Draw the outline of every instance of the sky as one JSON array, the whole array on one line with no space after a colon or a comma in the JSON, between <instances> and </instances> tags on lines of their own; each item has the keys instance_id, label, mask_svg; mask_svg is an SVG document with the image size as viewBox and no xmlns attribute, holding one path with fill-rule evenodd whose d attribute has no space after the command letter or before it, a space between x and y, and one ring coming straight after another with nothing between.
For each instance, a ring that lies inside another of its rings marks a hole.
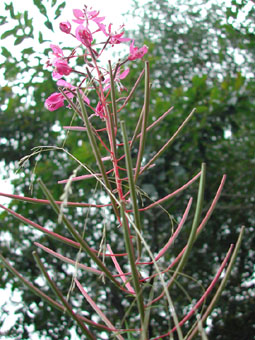
<instances>
[{"instance_id":1,"label":"sky","mask_svg":"<svg viewBox=\"0 0 255 340\"><path fill-rule=\"evenodd\" d=\"M73 1L66 0L67 4L61 15L54 24L55 31L58 31L58 26L60 21L65 21L73 19L72 12L73 8L82 8L85 3L88 6L93 6L94 9L99 10L101 15L106 17L106 22L111 22L119 26L124 23L127 29L133 27L137 24L129 18L124 14L130 9L133 2L132 0L71 0ZM44 25L44 21L42 15L39 15L39 11L33 4L33 0L26 0L26 8L24 8L24 1L18 0L7 1L0 0L0 11L1 15L5 15L5 8L4 3L8 4L12 1L15 11L21 12L25 10L29 10L29 14L33 13L34 20L33 20L35 32L43 28L47 31ZM4 291L0 290L0 308L6 302L8 302L7 309L10 313L9 317L4 323L0 331L2 332L10 328L15 321L15 317L14 313L16 308L14 304L9 301L11 296L14 301L19 302L20 300L20 294L17 292L11 294L10 287ZM11 184L11 179L15 177L15 166L13 166L13 173L12 178L6 179L2 179L3 174L5 173L4 168L4 163L0 161L0 191L2 192L13 193L13 188ZM18 53L18 48L13 46L14 39L10 38L0 41L0 46L1 48L1 43L7 48L14 53ZM56 44L63 39L63 33L59 32L57 35L53 34L48 31L49 34L48 39L54 39L53 43ZM0 204L8 205L9 200L0 196ZM38 336L34 335L30 340L38 340ZM147 3L147 0L138 0L142 4ZM8 26L5 30L11 29L11 21ZM22 49L29 46L22 45ZM3 30L3 26L0 26L1 30ZM4 32L0 31L0 35ZM41 2L46 3L46 0Z\"/></svg>"}]
</instances>

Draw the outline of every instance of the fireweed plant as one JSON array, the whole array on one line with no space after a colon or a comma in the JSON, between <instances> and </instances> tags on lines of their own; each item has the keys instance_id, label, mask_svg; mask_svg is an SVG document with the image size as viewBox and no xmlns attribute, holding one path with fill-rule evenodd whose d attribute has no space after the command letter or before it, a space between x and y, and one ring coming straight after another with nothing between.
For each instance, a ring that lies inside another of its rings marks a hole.
<instances>
[{"instance_id":1,"label":"fireweed plant","mask_svg":"<svg viewBox=\"0 0 255 340\"><path fill-rule=\"evenodd\" d=\"M192 339L198 332L203 340L207 338L203 326L216 303L226 283L236 258L243 234L243 228L235 245L231 245L209 286L205 288L200 299L188 307L183 315L177 315L174 302L171 297L171 288L178 283L195 241L206 225L217 203L225 181L225 174L206 214L202 218L202 209L206 170L205 164L201 164L201 171L181 187L145 207L139 198L142 193L137 184L141 175L155 165L156 160L175 140L193 116L194 110L190 113L177 130L151 159L146 159L144 153L147 134L168 115L172 107L149 126L148 121L151 84L149 74L149 65L146 60L144 68L133 87L128 91L122 84L122 80L128 76L129 70L127 64L138 59L143 59L149 48L135 46L134 40L124 37L124 27L114 32L112 24L105 25L105 17L99 16L99 12L85 6L82 10L74 9L72 22L60 22L60 29L63 33L72 36L78 44L67 57L59 46L51 45L53 56L46 65L53 68L53 76L58 86L58 91L50 95L45 102L46 108L52 112L65 105L77 115L80 122L80 126L69 126L64 129L82 132L89 141L96 163L95 170L88 167L63 148L54 147L60 149L77 162L77 167L69 179L64 179L58 182L65 185L60 201L56 201L44 183L39 179L39 184L47 199L38 199L2 193L1 195L34 203L51 205L58 217L58 222L63 223L70 233L70 238L65 237L33 222L12 210L1 205L2 208L24 223L42 232L68 247L76 247L78 255L76 259L71 259L37 242L35 246L64 262L74 266L73 284L66 298L60 291L52 276L46 270L36 250L32 253L43 275L56 296L56 301L23 277L1 254L2 263L31 290L55 308L69 315L76 323L87 339L113 338L122 339L161 339L165 338ZM172 232L166 244L162 244L161 250L156 254L151 252L140 214L150 210L177 195L195 182L199 182L194 214L186 244L180 253L166 266L162 267L161 261L165 254L169 252L186 221L193 201L191 197L176 228ZM119 228L123 235L123 252L116 253L116 243L95 249L90 246L84 233L77 230L64 211L71 207L82 207L107 210L114 219L110 219L111 229ZM103 287L110 283L129 301L124 318L114 325L94 299L87 292L86 282L79 282L79 270L84 270L98 278L97 283ZM93 179L103 188L105 204L93 204L81 202L70 202L68 198L73 181L83 181ZM143 76L144 78L144 102L134 131L127 133L125 121L126 117L122 120L121 112L131 100ZM79 314L69 301L69 297L75 287L98 315L99 323ZM100 61L105 50L124 43L129 45L129 54L125 59L113 64L109 61L107 67L102 67ZM164 334L159 334L153 316L162 312L168 320L169 328ZM52 150L53 147L39 147L33 150L32 154L23 158L21 162L43 151ZM80 59L84 62L83 72L70 66L70 62ZM79 262L81 252L90 258L93 266L89 267ZM184 335L183 325L193 316L194 323ZM65 79L75 73L78 80L74 85ZM93 91L96 95L97 101L96 105L91 104L90 96ZM81 176L76 176L79 169L85 169L87 173ZM125 272L118 259L129 269ZM104 38L103 42L98 43L98 35ZM102 148L107 156L101 155ZM115 270L110 269L113 261ZM92 125L96 119L97 128ZM207 307L202 309L206 299ZM150 330L151 324L154 329L152 334Z\"/></svg>"}]
</instances>

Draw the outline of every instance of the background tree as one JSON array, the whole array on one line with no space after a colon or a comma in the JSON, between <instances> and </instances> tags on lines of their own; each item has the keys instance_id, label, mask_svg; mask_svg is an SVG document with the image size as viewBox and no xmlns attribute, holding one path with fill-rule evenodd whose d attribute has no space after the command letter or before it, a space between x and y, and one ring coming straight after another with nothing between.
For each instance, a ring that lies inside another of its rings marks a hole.
<instances>
[{"instance_id":1,"label":"background tree","mask_svg":"<svg viewBox=\"0 0 255 340\"><path fill-rule=\"evenodd\" d=\"M252 315L252 306L254 302L254 206L254 91L254 27L254 4L248 1L212 2L203 1L197 2L178 1L174 2L159 0L148 2L143 8L139 8L139 3L135 2L134 16L138 15L142 23L138 31L134 32L137 41L145 41L149 47L151 71L153 82L151 113L151 119L155 119L159 113L164 112L170 102L175 108L153 136L154 140L153 145L160 147L167 136L172 135L183 118L196 106L196 115L184 133L158 162L155 172L152 168L149 176L145 176L142 185L149 190L150 194L161 197L165 195L169 189L182 182L184 178L190 177L204 160L208 166L206 199L210 201L218 183L221 173L227 173L227 182L217 212L198 242L189 266L189 273L209 279L213 275L215 263L224 249L235 237L241 225L247 225L246 235L236 269L215 312L212 316L212 323L209 330L209 339L253 339L255 325ZM149 217L154 223L154 243L156 247L163 234L158 232L158 228L167 230L169 224L166 216L160 213ZM182 200L168 204L175 212L180 210ZM149 159L152 150L147 150Z\"/></svg>"},{"instance_id":2,"label":"background tree","mask_svg":"<svg viewBox=\"0 0 255 340\"><path fill-rule=\"evenodd\" d=\"M232 1L230 5L204 1L198 4L178 1L173 4L164 0L155 0L141 9L136 1L134 14L143 18L139 32L132 32L136 40L149 46L149 56L153 86L151 105L151 121L168 109L170 102L175 108L151 136L155 151L173 133L188 113L196 106L197 114L181 137L172 145L167 154L157 161L157 167L145 176L140 186L153 198L161 197L185 182L200 168L201 162L205 161L208 165L206 201L208 205L216 190L222 174L227 173L228 177L224 192L213 219L197 242L196 250L189 262L188 273L195 278L202 279L205 285L210 281L216 267L231 242L235 240L242 224L247 225L245 241L241 250L236 268L215 313L212 316L212 325L209 332L210 339L253 339L255 324L251 314L254 301L252 277L254 269L254 216L252 210L254 203L254 176L253 172L254 158L254 82L253 78L254 46L254 9L249 1ZM49 42L45 43L43 33L38 33L38 40L45 48L40 56L36 53L37 63L31 66L29 62L36 52L30 47L21 49L20 59L16 58L6 48L2 46L4 76L6 82L1 91L0 131L2 140L1 159L5 161L6 166L30 153L32 147L39 145L62 145L65 139L59 126L69 125L74 115L64 109L51 113L44 108L44 101L55 89L55 83L49 81L49 72L43 68L49 51ZM61 244L53 244L49 238L33 232L4 212L1 217L1 249L5 256L15 263L15 267L32 282L39 276L30 258L34 240L61 252ZM51 310L49 318L49 307L26 290L22 290L22 298L26 305L19 308L17 325L8 333L18 339L30 339L28 327L33 325L35 331L52 339L70 339L69 318ZM73 163L66 159L62 153L51 152L50 154L42 153L36 158L31 158L22 170L23 176L14 182L15 192L30 196L31 170L47 184L57 199L61 196L63 188L56 184L56 179L68 178L73 168ZM6 6L7 15L1 17L2 28L11 19L16 22L12 30L3 33L2 40L15 35L14 45L21 46L33 35L32 19L28 11L17 13L11 4ZM169 217L157 208L154 214L144 216L144 221L148 226L148 237L153 237L156 252L160 238L167 238L170 224ZM21 214L50 228L55 217L50 209L14 201L9 206ZM93 167L93 160L86 155L86 142L81 135L70 133L64 146L80 159ZM52 19L59 14L65 3L57 1L34 2L45 20L46 27L51 30ZM164 206L174 213L175 219L182 213L185 200L196 189L195 187L181 196L180 200L171 201ZM59 264L56 280L65 293L71 285L67 266ZM98 244L101 239L99 217L90 212L89 233L98 230ZM1 270L1 288L11 281L13 291L21 286L10 274ZM113 300L108 299L116 314L123 315L125 302L115 295ZM95 185L92 180L78 192L79 197L91 197ZM197 287L184 279L182 283L190 294L196 294ZM93 287L95 296L101 297L93 284L93 277L86 277L86 281ZM135 119L142 104L137 101L137 105L131 107ZM43 197L34 182L33 197ZM76 213L77 228L82 229L84 223ZM183 298L177 289L175 299L182 305ZM43 254L50 268L53 258ZM74 259L77 252L74 248L72 253L66 255ZM133 79L137 78L138 67L133 70ZM24 78L31 69L34 73L29 78ZM76 191L74 185L72 197L75 201ZM4 241L7 234L11 236L11 241ZM87 314L91 315L93 311L86 306ZM150 157L152 151L148 148L146 156ZM176 252L182 247L181 243L176 245ZM155 315L163 322L164 317ZM57 232L60 226L53 226Z\"/></svg>"}]
</instances>

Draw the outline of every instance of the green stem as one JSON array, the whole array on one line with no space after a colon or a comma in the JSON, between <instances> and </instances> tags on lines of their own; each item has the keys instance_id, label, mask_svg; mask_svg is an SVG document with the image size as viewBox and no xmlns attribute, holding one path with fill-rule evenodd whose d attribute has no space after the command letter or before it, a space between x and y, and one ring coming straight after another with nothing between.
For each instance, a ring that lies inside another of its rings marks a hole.
<instances>
[{"instance_id":1,"label":"green stem","mask_svg":"<svg viewBox=\"0 0 255 340\"><path fill-rule=\"evenodd\" d=\"M149 110L150 90L150 85L149 80L150 82L149 71L149 64L146 60L145 67L145 79L144 100L144 104L143 117L141 135L140 139L139 150L136 165L135 176L134 181L136 182L138 178L140 170L145 146L146 134L147 123L148 121Z\"/></svg>"},{"instance_id":2,"label":"green stem","mask_svg":"<svg viewBox=\"0 0 255 340\"><path fill-rule=\"evenodd\" d=\"M120 208L122 220L122 226L124 234L125 245L128 255L129 261L131 268L132 278L134 287L136 294L138 308L140 316L141 326L142 330L143 328L145 313L143 298L142 292L139 280L139 276L137 270L137 268L135 262L135 258L133 246L131 239L131 236L129 227L125 211L125 204L122 200Z\"/></svg>"},{"instance_id":3,"label":"green stem","mask_svg":"<svg viewBox=\"0 0 255 340\"><path fill-rule=\"evenodd\" d=\"M89 139L91 146L92 149L94 154L99 168L103 178L106 187L112 194L112 189L105 170L104 165L102 161L100 152L96 142L88 116L87 111L85 106L81 95L79 91L78 90L77 94L81 109L81 110L83 117L85 126L86 126ZM110 197L114 212L116 217L118 218L119 214L116 202L112 196L113 195L109 195Z\"/></svg>"},{"instance_id":4,"label":"green stem","mask_svg":"<svg viewBox=\"0 0 255 340\"><path fill-rule=\"evenodd\" d=\"M202 162L200 181L199 185L197 202L196 207L195 213L189 238L188 240L186 249L176 269L172 278L171 277L171 282L173 283L177 276L183 269L186 263L188 257L191 251L193 245L196 238L196 234L197 228L198 227L201 216L202 209L204 196L205 181L206 173L206 164Z\"/></svg>"},{"instance_id":5,"label":"green stem","mask_svg":"<svg viewBox=\"0 0 255 340\"><path fill-rule=\"evenodd\" d=\"M143 168L140 172L140 174L142 173L149 168L149 166L153 164L156 160L157 158L161 156L161 155L166 149L166 148L172 144L183 129L191 119L195 111L195 109L193 109L186 119L183 122L179 127L175 133L173 135L161 149L154 155L151 159Z\"/></svg>"},{"instance_id":6,"label":"green stem","mask_svg":"<svg viewBox=\"0 0 255 340\"><path fill-rule=\"evenodd\" d=\"M126 129L125 122L121 120L121 127L124 145L124 146L126 165L128 175L129 187L131 198L134 216L136 228L141 232L141 223L138 204L137 201L137 197L135 188L135 184L133 174L133 169L130 151L130 147L129 147ZM141 241L139 236L137 234L138 255L139 258L141 255Z\"/></svg>"}]
</instances>

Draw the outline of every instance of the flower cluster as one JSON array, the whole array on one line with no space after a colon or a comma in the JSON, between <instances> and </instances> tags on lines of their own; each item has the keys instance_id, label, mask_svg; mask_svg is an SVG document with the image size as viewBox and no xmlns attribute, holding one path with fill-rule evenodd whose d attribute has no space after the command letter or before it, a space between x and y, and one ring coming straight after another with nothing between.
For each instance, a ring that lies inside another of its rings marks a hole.
<instances>
[{"instance_id":1,"label":"flower cluster","mask_svg":"<svg viewBox=\"0 0 255 340\"><path fill-rule=\"evenodd\" d=\"M82 56L76 54L77 48L74 48L70 56L65 57L63 51L59 46L51 44L50 46L52 50L53 58L47 62L47 66L53 66L53 78L57 80L57 85L64 88L64 92L56 92L52 94L46 99L45 104L46 108L52 111L56 110L64 105L65 100L72 100L76 95L77 87L66 82L62 78L68 76L73 72L80 74L83 78L81 84L90 84L93 76L93 82L98 88L98 92L99 100L96 108L90 107L94 113L102 118L104 117L105 107L106 102L104 92L108 91L111 87L110 75L108 71L98 65L98 59L101 56L107 45L114 47L114 45L131 41L129 54L125 60L121 62L121 67L127 62L142 58L147 53L148 49L145 45L140 48L134 46L134 40L124 37L125 32L123 25L115 32L111 23L107 25L104 23L105 17L99 16L99 12L85 6L83 10L77 9L73 10L74 19L72 20L73 24L78 24L74 29L69 21L61 22L59 26L61 31L66 34L73 36L79 43L79 47L83 46L84 52ZM121 81L129 74L129 68L123 69L122 70L119 64L115 71L114 82L119 92L126 90ZM87 73L80 72L69 66L69 60L74 57L83 57L86 65ZM101 33L101 36L106 37L105 43L96 44L96 33ZM79 84L79 88L83 96L85 103L89 106L89 99L83 93L83 88ZM92 89L88 85L85 90ZM99 52L98 51L98 46L102 46Z\"/></svg>"}]
</instances>

